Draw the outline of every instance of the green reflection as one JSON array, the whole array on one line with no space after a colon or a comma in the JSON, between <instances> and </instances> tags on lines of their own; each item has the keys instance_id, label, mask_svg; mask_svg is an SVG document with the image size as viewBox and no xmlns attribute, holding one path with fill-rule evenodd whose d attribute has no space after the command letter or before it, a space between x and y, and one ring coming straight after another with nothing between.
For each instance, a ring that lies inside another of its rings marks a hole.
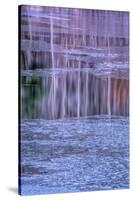
<instances>
[{"instance_id":1,"label":"green reflection","mask_svg":"<svg viewBox=\"0 0 133 200\"><path fill-rule=\"evenodd\" d=\"M44 94L43 84L42 79L41 77L36 77L33 76L29 77L21 77L21 101L21 112L22 118L30 118L30 119L34 118L38 118L41 111L41 105L40 107L42 97Z\"/></svg>"}]
</instances>

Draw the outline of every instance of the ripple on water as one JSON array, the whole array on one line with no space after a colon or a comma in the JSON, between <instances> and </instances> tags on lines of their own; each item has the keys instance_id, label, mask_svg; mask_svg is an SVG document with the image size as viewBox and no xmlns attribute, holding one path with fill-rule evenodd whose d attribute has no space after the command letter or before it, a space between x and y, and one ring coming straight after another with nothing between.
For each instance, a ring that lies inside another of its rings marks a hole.
<instances>
[{"instance_id":1,"label":"ripple on water","mask_svg":"<svg viewBox=\"0 0 133 200\"><path fill-rule=\"evenodd\" d=\"M105 116L97 117L83 118L79 119L51 120L38 119L30 120L22 120L21 127L21 162L22 166L21 168L22 176L21 178L22 194L39 194L46 193L67 192L111 189L122 188L128 188L129 184L129 178L128 141L128 118L115 116L109 119Z\"/></svg>"}]
</instances>

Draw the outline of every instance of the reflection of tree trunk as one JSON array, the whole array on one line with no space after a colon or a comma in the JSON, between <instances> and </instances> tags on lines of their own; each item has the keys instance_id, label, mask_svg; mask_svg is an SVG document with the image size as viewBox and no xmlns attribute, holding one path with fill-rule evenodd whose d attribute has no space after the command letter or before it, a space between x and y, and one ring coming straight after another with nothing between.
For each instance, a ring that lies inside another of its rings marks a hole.
<instances>
[{"instance_id":1,"label":"reflection of tree trunk","mask_svg":"<svg viewBox=\"0 0 133 200\"><path fill-rule=\"evenodd\" d=\"M52 16L53 18L52 13L51 11L50 24L50 37L51 51L52 66L53 71L52 84L52 106L51 104L52 108L52 118L55 119L55 113L56 115L55 111L56 107L55 100L56 97L54 96L56 95L55 92L55 83L56 85L55 78L55 74L54 76L55 71L53 70L55 70L55 66L54 53L54 44L53 33L54 35L53 28L53 20Z\"/></svg>"},{"instance_id":2,"label":"reflection of tree trunk","mask_svg":"<svg viewBox=\"0 0 133 200\"><path fill-rule=\"evenodd\" d=\"M79 60L78 69L78 78L77 76L78 80L77 93L77 118L81 117L80 116L80 94L81 86L80 88L81 83L80 78L80 70L81 64Z\"/></svg>"},{"instance_id":3,"label":"reflection of tree trunk","mask_svg":"<svg viewBox=\"0 0 133 200\"><path fill-rule=\"evenodd\" d=\"M86 107L84 111L85 111L85 116L89 115L88 114L88 105L90 100L89 99L88 90L89 92L89 84L88 73L86 73L85 76L85 103Z\"/></svg>"},{"instance_id":4,"label":"reflection of tree trunk","mask_svg":"<svg viewBox=\"0 0 133 200\"><path fill-rule=\"evenodd\" d=\"M110 118L111 114L111 73L107 78L108 84L107 99L107 105L108 115ZM110 45L109 36L107 36L107 40L108 54L108 64L109 68L111 68L110 55Z\"/></svg>"},{"instance_id":5,"label":"reflection of tree trunk","mask_svg":"<svg viewBox=\"0 0 133 200\"><path fill-rule=\"evenodd\" d=\"M111 78L109 75L107 79L108 83L106 84L108 84L107 95L107 112L110 118L111 114Z\"/></svg>"},{"instance_id":6,"label":"reflection of tree trunk","mask_svg":"<svg viewBox=\"0 0 133 200\"><path fill-rule=\"evenodd\" d=\"M54 45L53 32L54 34L53 29L53 24L52 13L51 11L50 24L50 34L51 40L50 38L51 50L52 64L52 68L54 69L55 68L54 55Z\"/></svg>"},{"instance_id":7,"label":"reflection of tree trunk","mask_svg":"<svg viewBox=\"0 0 133 200\"><path fill-rule=\"evenodd\" d=\"M62 84L62 86L61 86L63 94L62 95L62 101L61 114L61 118L64 118L66 114L66 76L65 74Z\"/></svg>"}]
</instances>

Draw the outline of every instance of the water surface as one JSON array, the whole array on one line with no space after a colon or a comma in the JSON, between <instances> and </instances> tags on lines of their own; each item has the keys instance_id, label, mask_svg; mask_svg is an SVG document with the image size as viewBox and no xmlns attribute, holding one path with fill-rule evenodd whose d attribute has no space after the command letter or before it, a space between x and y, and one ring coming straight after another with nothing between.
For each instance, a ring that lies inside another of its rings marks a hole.
<instances>
[{"instance_id":1,"label":"water surface","mask_svg":"<svg viewBox=\"0 0 133 200\"><path fill-rule=\"evenodd\" d=\"M128 170L129 172L128 147L128 118L122 117L113 117L109 119L107 116L93 116L89 118L58 120L46 120L42 119L28 120L23 120L21 130L21 154L22 176L21 178L22 194L26 195L31 194L36 194L64 192L89 191L96 190L101 190L123 188L129 188L129 177Z\"/></svg>"}]
</instances>

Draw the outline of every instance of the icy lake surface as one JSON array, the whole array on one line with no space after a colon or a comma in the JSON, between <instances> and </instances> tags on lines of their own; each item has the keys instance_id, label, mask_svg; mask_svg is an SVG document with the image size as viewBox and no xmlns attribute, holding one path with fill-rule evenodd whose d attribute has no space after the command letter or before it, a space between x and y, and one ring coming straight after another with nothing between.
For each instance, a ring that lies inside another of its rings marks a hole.
<instances>
[{"instance_id":1,"label":"icy lake surface","mask_svg":"<svg viewBox=\"0 0 133 200\"><path fill-rule=\"evenodd\" d=\"M21 171L22 175L20 178L22 188L21 192L23 195L52 193L63 192L68 192L101 190L123 188L128 188L129 184L129 175L128 144L129 140L128 135L128 117L120 117L116 116L109 118L106 116L93 116L93 117L77 119L53 120L36 119L28 120L23 120L21 124Z\"/></svg>"}]
</instances>

